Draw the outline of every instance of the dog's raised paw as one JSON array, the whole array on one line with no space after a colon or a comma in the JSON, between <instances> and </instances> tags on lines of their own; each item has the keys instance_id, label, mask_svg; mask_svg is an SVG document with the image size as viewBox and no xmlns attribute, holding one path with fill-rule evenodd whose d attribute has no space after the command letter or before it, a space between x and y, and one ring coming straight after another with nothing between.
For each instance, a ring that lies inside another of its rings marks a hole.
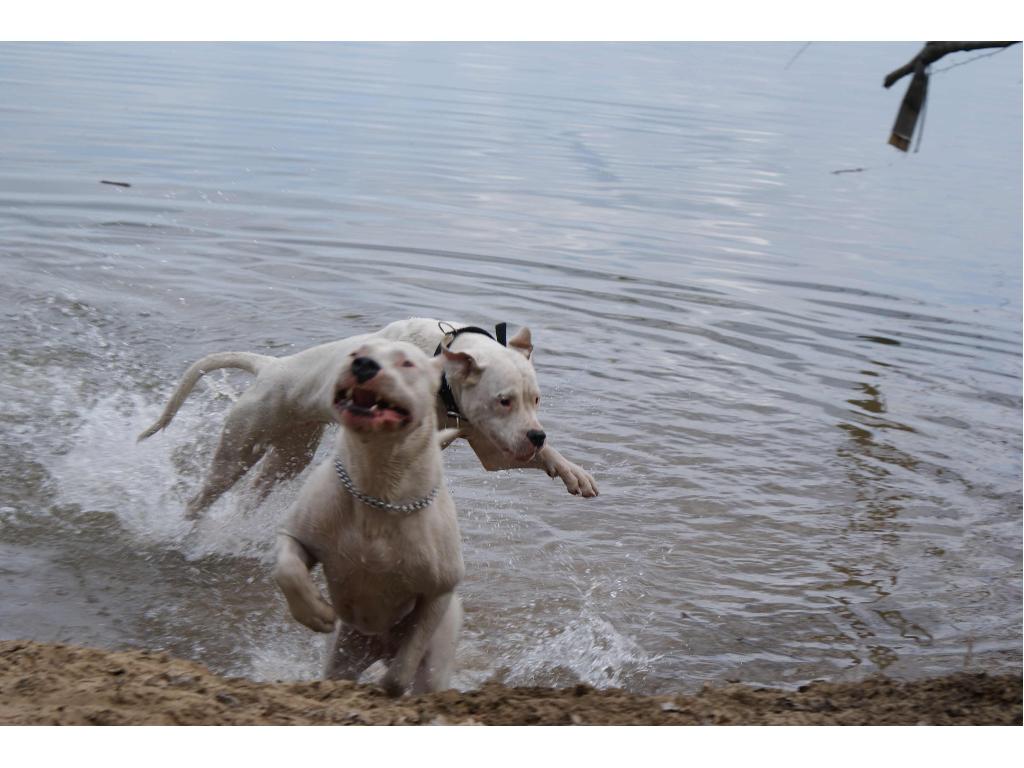
<instances>
[{"instance_id":1,"label":"dog's raised paw","mask_svg":"<svg viewBox=\"0 0 1024 768\"><path fill-rule=\"evenodd\" d=\"M586 498L590 498L599 496L598 488L595 480L589 473L585 473L585 476L580 483L580 494Z\"/></svg>"},{"instance_id":2,"label":"dog's raised paw","mask_svg":"<svg viewBox=\"0 0 1024 768\"><path fill-rule=\"evenodd\" d=\"M563 465L556 467L556 473L565 484L567 492L573 495L588 498L599 496L596 482L591 474L582 468L570 462L566 461Z\"/></svg>"}]
</instances>

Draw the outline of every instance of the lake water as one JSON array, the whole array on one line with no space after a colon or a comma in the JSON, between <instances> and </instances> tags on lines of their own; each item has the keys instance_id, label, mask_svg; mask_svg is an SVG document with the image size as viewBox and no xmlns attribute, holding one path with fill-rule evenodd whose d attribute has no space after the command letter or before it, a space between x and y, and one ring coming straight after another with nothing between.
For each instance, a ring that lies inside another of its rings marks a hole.
<instances>
[{"instance_id":1,"label":"lake water","mask_svg":"<svg viewBox=\"0 0 1024 768\"><path fill-rule=\"evenodd\" d=\"M1021 668L1022 48L934 74L920 153L903 155L885 144L907 81L886 92L880 81L919 49L911 44L812 44L749 45L0 45L0 351L0 636L118 647L159 647L227 673L271 680L316 677L324 641L292 621L267 575L274 530L297 486L282 486L254 515L243 515L245 489L227 494L197 526L184 520L183 502L197 487L230 403L249 381L244 374L210 375L165 433L137 446L134 436L154 419L187 365L212 350L243 349L282 355L414 315L531 327L550 442L598 477L600 498L576 499L538 471L484 472L465 443L444 454L464 543L466 619L454 683L560 684L577 681L642 691L688 690L729 679L780 685L884 673L907 678L966 669L1013 670Z\"/></svg>"}]
</instances>

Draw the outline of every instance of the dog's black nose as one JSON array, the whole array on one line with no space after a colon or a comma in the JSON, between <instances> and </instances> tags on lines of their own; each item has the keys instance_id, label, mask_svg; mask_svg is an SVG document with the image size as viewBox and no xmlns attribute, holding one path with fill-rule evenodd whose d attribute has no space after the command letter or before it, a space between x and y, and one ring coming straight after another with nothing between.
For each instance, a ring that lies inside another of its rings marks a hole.
<instances>
[{"instance_id":1,"label":"dog's black nose","mask_svg":"<svg viewBox=\"0 0 1024 768\"><path fill-rule=\"evenodd\" d=\"M546 436L546 432L539 430L531 430L527 432L527 436L530 442L538 449L543 446Z\"/></svg>"},{"instance_id":2,"label":"dog's black nose","mask_svg":"<svg viewBox=\"0 0 1024 768\"><path fill-rule=\"evenodd\" d=\"M363 383L371 379L380 371L380 367L373 359L366 357L359 357L352 361L351 369L356 378L358 383Z\"/></svg>"}]
</instances>

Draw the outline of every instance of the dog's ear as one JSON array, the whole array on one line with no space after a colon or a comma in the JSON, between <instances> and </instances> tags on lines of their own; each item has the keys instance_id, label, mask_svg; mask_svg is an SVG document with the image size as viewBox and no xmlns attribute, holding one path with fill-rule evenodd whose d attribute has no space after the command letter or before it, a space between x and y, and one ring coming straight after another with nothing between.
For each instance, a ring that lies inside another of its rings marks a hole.
<instances>
[{"instance_id":1,"label":"dog's ear","mask_svg":"<svg viewBox=\"0 0 1024 768\"><path fill-rule=\"evenodd\" d=\"M466 379L479 374L482 370L472 355L464 352L455 352L443 347L443 359L442 366L444 371L450 376L460 377Z\"/></svg>"},{"instance_id":2,"label":"dog's ear","mask_svg":"<svg viewBox=\"0 0 1024 768\"><path fill-rule=\"evenodd\" d=\"M522 354L529 360L532 355L533 347L529 328L523 327L511 338L508 341L508 346Z\"/></svg>"}]
</instances>

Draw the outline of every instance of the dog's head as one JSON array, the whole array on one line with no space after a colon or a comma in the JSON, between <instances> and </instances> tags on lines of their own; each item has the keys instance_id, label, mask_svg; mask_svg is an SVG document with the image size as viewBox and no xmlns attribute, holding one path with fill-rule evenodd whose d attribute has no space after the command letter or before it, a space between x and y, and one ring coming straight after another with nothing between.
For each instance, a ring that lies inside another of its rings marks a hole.
<instances>
[{"instance_id":1,"label":"dog's head","mask_svg":"<svg viewBox=\"0 0 1024 768\"><path fill-rule=\"evenodd\" d=\"M419 427L433 413L444 360L429 357L416 347L406 342L372 339L361 345L348 356L336 384L333 403L335 418L346 428L361 434L384 433L396 434Z\"/></svg>"},{"instance_id":2,"label":"dog's head","mask_svg":"<svg viewBox=\"0 0 1024 768\"><path fill-rule=\"evenodd\" d=\"M531 360L533 348L529 328L523 328L509 340L507 348L480 334L460 334L456 352L444 347L445 373L461 411L473 426L505 454L519 461L530 461L544 444L545 434L537 416L540 398L536 376Z\"/></svg>"}]
</instances>

